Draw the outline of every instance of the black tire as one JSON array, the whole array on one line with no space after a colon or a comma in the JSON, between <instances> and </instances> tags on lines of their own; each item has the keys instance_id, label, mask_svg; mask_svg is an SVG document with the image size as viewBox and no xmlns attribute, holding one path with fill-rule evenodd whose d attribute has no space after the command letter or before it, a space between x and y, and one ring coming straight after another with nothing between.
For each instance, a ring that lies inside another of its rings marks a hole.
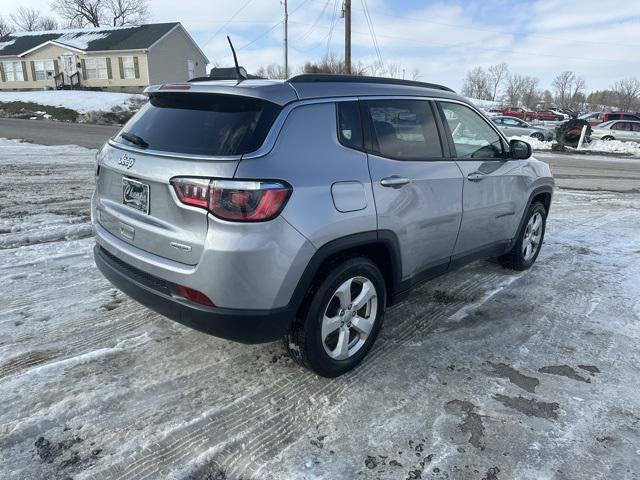
<instances>
[{"instance_id":1,"label":"black tire","mask_svg":"<svg viewBox=\"0 0 640 480\"><path fill-rule=\"evenodd\" d=\"M529 135L533 138L540 141L544 141L544 136L542 133L536 132Z\"/></svg>"},{"instance_id":2,"label":"black tire","mask_svg":"<svg viewBox=\"0 0 640 480\"><path fill-rule=\"evenodd\" d=\"M306 295L300 312L289 333L283 340L285 348L294 361L321 376L331 378L339 376L352 369L362 361L375 341L382 324L384 315L386 298L386 288L384 278L375 263L365 257L356 257L330 266L325 272L321 272L316 281L310 288ZM326 310L331 307L331 302L335 302L335 292L344 282L354 277L361 277L370 281L374 285L377 296L376 316L372 327L365 341L354 354L348 358L340 360L333 359L325 349L325 343L322 337L322 322Z\"/></svg>"},{"instance_id":3,"label":"black tire","mask_svg":"<svg viewBox=\"0 0 640 480\"><path fill-rule=\"evenodd\" d=\"M515 243L512 249L506 254L498 257L500 264L505 267L513 270L522 271L530 268L535 262L537 258L544 240L544 236L546 227L546 211L544 205L540 202L533 202L530 206L526 214ZM535 253L529 258L525 258L525 254L523 251L523 245L527 231L527 227L530 219L538 213L541 215L542 221L539 243L537 244Z\"/></svg>"},{"instance_id":4,"label":"black tire","mask_svg":"<svg viewBox=\"0 0 640 480\"><path fill-rule=\"evenodd\" d=\"M614 137L609 135L605 136L604 136L600 139L604 141L609 141L614 140Z\"/></svg>"}]
</instances>

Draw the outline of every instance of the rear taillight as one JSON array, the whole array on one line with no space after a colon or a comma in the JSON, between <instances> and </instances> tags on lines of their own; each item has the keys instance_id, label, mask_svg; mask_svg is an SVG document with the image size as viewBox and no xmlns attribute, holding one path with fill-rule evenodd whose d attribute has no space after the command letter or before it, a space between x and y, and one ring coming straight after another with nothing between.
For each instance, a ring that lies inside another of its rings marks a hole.
<instances>
[{"instance_id":1,"label":"rear taillight","mask_svg":"<svg viewBox=\"0 0 640 480\"><path fill-rule=\"evenodd\" d=\"M280 214L290 196L292 189L288 184L278 181L254 181L203 179L198 178L177 177L170 180L180 201L185 204L206 209L215 216L224 220L244 222L254 222L271 220Z\"/></svg>"}]
</instances>

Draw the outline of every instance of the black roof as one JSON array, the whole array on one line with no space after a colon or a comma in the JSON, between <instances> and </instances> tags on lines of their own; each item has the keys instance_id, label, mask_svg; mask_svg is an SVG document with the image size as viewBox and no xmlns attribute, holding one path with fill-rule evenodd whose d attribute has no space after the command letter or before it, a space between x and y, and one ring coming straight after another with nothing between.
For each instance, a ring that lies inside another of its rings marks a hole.
<instances>
[{"instance_id":1,"label":"black roof","mask_svg":"<svg viewBox=\"0 0 640 480\"><path fill-rule=\"evenodd\" d=\"M316 83L320 82L343 83L366 83L381 84L402 85L420 87L440 90L454 92L453 90L445 86L437 84L408 80L392 78L352 75L330 74L302 74L290 78L286 82L293 83Z\"/></svg>"},{"instance_id":2,"label":"black roof","mask_svg":"<svg viewBox=\"0 0 640 480\"><path fill-rule=\"evenodd\" d=\"M139 50L148 48L180 23L172 22L170 23L161 23L127 27L103 27L82 29L13 33L0 38L0 56L17 56L46 42L52 41L87 52L94 51Z\"/></svg>"}]
</instances>

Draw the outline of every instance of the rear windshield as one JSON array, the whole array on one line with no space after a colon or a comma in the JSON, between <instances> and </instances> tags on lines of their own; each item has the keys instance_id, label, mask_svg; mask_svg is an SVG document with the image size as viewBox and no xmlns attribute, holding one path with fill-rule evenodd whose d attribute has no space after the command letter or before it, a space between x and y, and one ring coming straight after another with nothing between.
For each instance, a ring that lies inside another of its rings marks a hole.
<instances>
[{"instance_id":1,"label":"rear windshield","mask_svg":"<svg viewBox=\"0 0 640 480\"><path fill-rule=\"evenodd\" d=\"M237 155L254 151L261 145L280 109L278 105L262 100L246 97L201 93L167 93L151 94L149 102L125 126L115 139L119 142L145 149L176 153L214 156Z\"/></svg>"}]
</instances>

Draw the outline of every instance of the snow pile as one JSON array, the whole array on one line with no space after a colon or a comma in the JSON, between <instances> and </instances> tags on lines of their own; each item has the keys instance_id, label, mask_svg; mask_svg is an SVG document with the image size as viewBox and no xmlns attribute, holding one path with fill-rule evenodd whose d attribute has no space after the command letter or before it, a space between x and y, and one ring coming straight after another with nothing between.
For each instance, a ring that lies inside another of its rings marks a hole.
<instances>
[{"instance_id":1,"label":"snow pile","mask_svg":"<svg viewBox=\"0 0 640 480\"><path fill-rule=\"evenodd\" d=\"M496 101L484 100L471 98L467 97L467 101L468 100L478 107L487 110L494 108L498 108L500 106L500 102Z\"/></svg>"},{"instance_id":2,"label":"snow pile","mask_svg":"<svg viewBox=\"0 0 640 480\"><path fill-rule=\"evenodd\" d=\"M48 90L46 91L4 92L0 92L0 102L12 102L17 101L28 102L32 102L43 105L61 107L65 107L83 113L90 111L110 111L113 107L118 106L126 109L130 109L130 100L146 100L145 95L113 92L77 91L60 91Z\"/></svg>"},{"instance_id":3,"label":"snow pile","mask_svg":"<svg viewBox=\"0 0 640 480\"><path fill-rule=\"evenodd\" d=\"M509 141L514 139L523 141L531 145L533 150L551 150L552 144L554 142L548 141L541 141L535 138L528 136L513 136L509 137Z\"/></svg>"},{"instance_id":4,"label":"snow pile","mask_svg":"<svg viewBox=\"0 0 640 480\"><path fill-rule=\"evenodd\" d=\"M594 140L590 143L585 145L583 149L590 151L608 153L613 153L630 154L636 156L640 156L640 143L632 142L625 142L617 140L611 140L607 141L599 140Z\"/></svg>"},{"instance_id":5,"label":"snow pile","mask_svg":"<svg viewBox=\"0 0 640 480\"><path fill-rule=\"evenodd\" d=\"M90 42L97 40L103 39L109 36L109 32L88 32L79 33L73 32L75 33L68 33L55 40L60 43L83 50L87 50Z\"/></svg>"}]
</instances>

